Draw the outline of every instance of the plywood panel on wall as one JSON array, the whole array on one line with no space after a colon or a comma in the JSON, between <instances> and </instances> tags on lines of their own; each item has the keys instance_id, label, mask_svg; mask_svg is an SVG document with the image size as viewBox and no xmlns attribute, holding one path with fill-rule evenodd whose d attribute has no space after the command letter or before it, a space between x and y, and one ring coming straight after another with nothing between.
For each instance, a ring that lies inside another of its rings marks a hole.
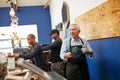
<instances>
[{"instance_id":1,"label":"plywood panel on wall","mask_svg":"<svg viewBox=\"0 0 120 80\"><path fill-rule=\"evenodd\" d=\"M120 0L110 0L93 9L84 14L77 17L76 16L75 22L79 24L81 29L81 31L80 36L85 38L89 40L94 39L99 39L103 38L116 37L120 36Z\"/></svg>"}]
</instances>

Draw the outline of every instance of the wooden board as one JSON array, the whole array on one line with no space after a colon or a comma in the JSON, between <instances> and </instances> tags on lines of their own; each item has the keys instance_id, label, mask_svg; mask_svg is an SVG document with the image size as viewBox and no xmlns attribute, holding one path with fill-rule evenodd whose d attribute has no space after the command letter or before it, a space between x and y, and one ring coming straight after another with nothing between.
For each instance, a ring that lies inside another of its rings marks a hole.
<instances>
[{"instance_id":1,"label":"wooden board","mask_svg":"<svg viewBox=\"0 0 120 80\"><path fill-rule=\"evenodd\" d=\"M75 18L75 22L79 24L81 29L81 31L80 36L83 37L88 40L95 39L108 38L112 37L116 37L120 36L120 0L110 0L93 9L84 14L79 16Z\"/></svg>"}]
</instances>

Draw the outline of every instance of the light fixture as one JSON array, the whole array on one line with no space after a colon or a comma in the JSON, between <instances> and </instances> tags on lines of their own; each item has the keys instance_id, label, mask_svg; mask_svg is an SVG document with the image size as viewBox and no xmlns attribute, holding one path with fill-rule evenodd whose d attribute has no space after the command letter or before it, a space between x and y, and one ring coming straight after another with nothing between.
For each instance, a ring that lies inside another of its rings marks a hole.
<instances>
[{"instance_id":1,"label":"light fixture","mask_svg":"<svg viewBox=\"0 0 120 80\"><path fill-rule=\"evenodd\" d=\"M18 17L14 15L15 16L11 16L11 22L12 20L11 25L11 26L14 25L16 25L17 27L18 23Z\"/></svg>"},{"instance_id":2,"label":"light fixture","mask_svg":"<svg viewBox=\"0 0 120 80\"><path fill-rule=\"evenodd\" d=\"M11 8L9 13L11 17L15 16L15 13L14 8Z\"/></svg>"}]
</instances>

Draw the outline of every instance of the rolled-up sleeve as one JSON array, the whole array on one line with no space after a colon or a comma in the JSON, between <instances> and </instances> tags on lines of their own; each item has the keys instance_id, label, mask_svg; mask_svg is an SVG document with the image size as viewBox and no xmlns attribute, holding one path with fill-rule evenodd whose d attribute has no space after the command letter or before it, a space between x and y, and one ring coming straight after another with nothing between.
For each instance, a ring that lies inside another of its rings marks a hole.
<instances>
[{"instance_id":1,"label":"rolled-up sleeve","mask_svg":"<svg viewBox=\"0 0 120 80\"><path fill-rule=\"evenodd\" d=\"M83 40L86 42L84 42L86 47L89 52L93 52L93 51L88 41L87 40Z\"/></svg>"}]
</instances>

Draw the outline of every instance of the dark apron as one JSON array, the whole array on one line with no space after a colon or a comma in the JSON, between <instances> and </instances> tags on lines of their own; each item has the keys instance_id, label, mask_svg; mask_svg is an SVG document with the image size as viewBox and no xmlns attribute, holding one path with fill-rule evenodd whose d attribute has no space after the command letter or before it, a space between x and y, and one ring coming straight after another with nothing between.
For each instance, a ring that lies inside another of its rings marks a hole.
<instances>
[{"instance_id":1,"label":"dark apron","mask_svg":"<svg viewBox=\"0 0 120 80\"><path fill-rule=\"evenodd\" d=\"M69 59L68 59L66 67L66 76L67 80L91 80L89 78L89 74L87 62L85 55L86 54L83 54L81 50L82 46L83 45L72 46L71 45L71 38L70 40L70 52L73 53L73 57ZM75 51L78 52L79 50L79 53L77 54L74 53L75 50L73 50L77 47L80 49ZM82 43L84 45L83 41L80 39Z\"/></svg>"}]
</instances>

